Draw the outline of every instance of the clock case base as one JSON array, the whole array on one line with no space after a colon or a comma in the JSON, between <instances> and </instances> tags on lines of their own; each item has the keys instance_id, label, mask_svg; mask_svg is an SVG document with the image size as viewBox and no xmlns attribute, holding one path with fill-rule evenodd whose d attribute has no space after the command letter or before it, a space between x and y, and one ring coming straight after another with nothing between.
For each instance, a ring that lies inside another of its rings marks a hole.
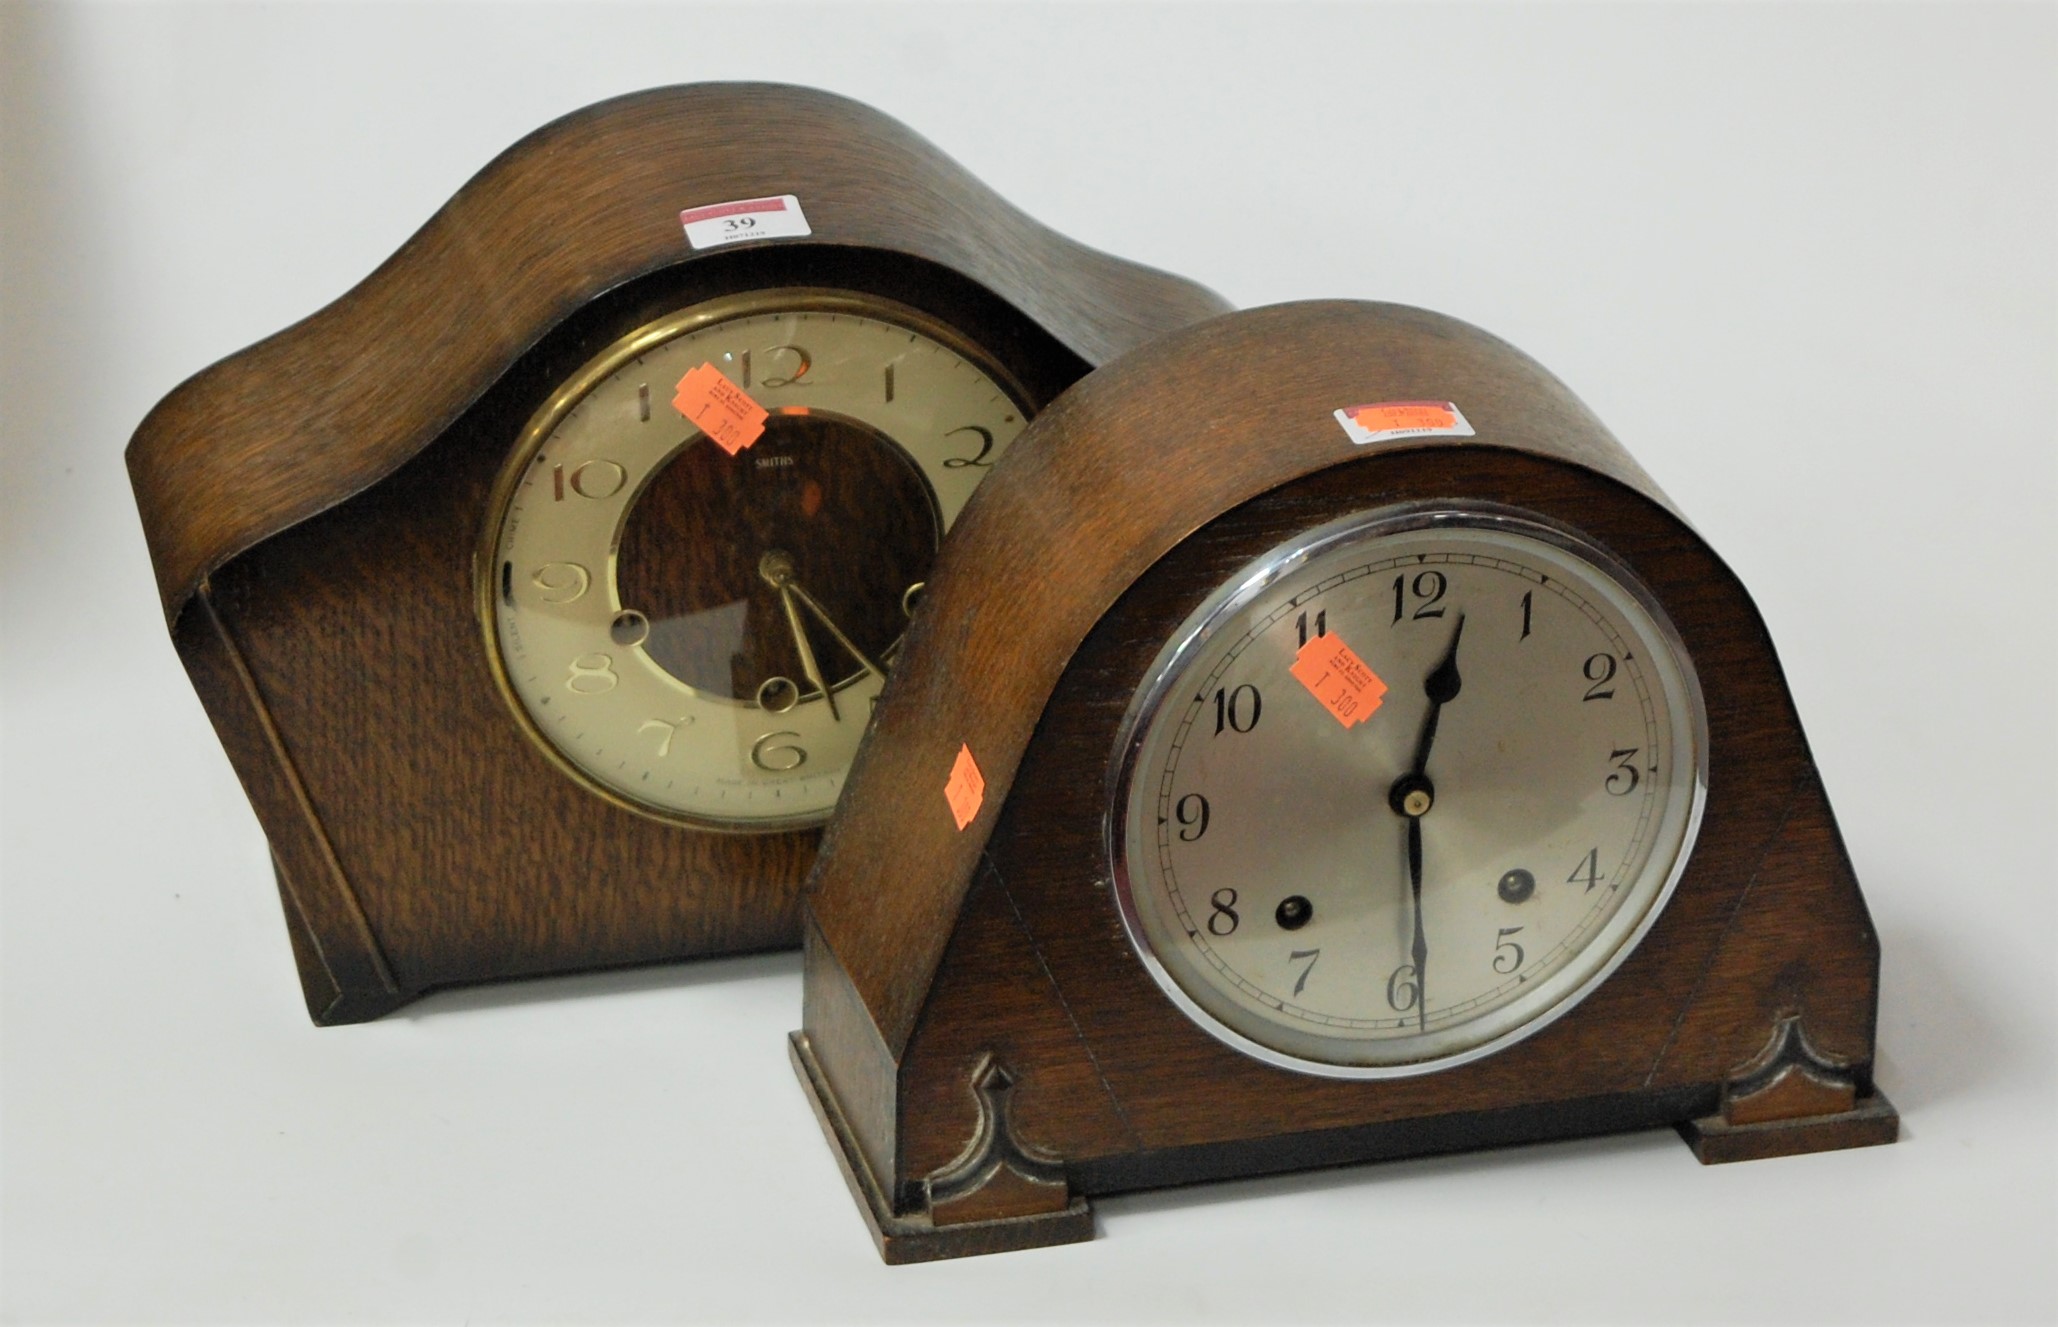
<instances>
[{"instance_id":1,"label":"clock case base","mask_svg":"<svg viewBox=\"0 0 2058 1327\"><path fill-rule=\"evenodd\" d=\"M895 1220L950 1224L933 1187L997 1144L984 1076L1003 1070L1010 1087L1005 1152L1048 1183L1008 1198L1025 1216L1098 1193L1661 1125L1679 1126L1707 1162L1891 1141L1896 1117L1872 1082L1879 954L1876 937L1765 627L1741 584L1576 399L1518 351L1461 323L1392 305L1311 304L1252 311L1179 332L1083 382L1019 440L946 550L900 662L817 865L808 902L802 1033L839 1150ZM1612 977L1556 1021L1490 1057L1416 1077L1355 1081L1300 1073L1247 1057L1204 1032L1160 992L1126 938L1113 897L1106 825L1115 733L1167 632L1228 577L1285 539L1350 511L1459 502L1517 509L1595 540L1649 587L1678 629L1708 697L1710 784L1698 844L1666 911ZM1351 447L1329 412L1344 403L1457 400L1477 439ZM1133 472L1114 444L1151 420L1188 419L1176 467ZM962 832L948 816L941 790L961 746L971 749L986 780L985 804ZM992 637L935 624L1005 622Z\"/></svg>"},{"instance_id":2,"label":"clock case base","mask_svg":"<svg viewBox=\"0 0 2058 1327\"><path fill-rule=\"evenodd\" d=\"M926 1212L896 1213L871 1171L833 1093L824 1080L804 1031L789 1035L789 1055L801 1087L884 1263L898 1265L1091 1241L1096 1233L1092 1197L1229 1179L1471 1151L1551 1140L1566 1140L1672 1125L1704 1165L1893 1143L1898 1137L1898 1113L1877 1090L1852 1110L1834 1115L1732 1125L1718 1111L1703 1115L1712 1092L1704 1086L1350 1128L1284 1138L1180 1149L1072 1168L1061 1209L942 1225Z\"/></svg>"},{"instance_id":3,"label":"clock case base","mask_svg":"<svg viewBox=\"0 0 2058 1327\"><path fill-rule=\"evenodd\" d=\"M576 112L519 142L474 178L386 264L330 307L181 384L140 425L126 456L173 641L268 837L306 1007L317 1025L366 1021L442 987L791 947L798 943L798 898L820 831L750 834L701 832L614 805L574 784L524 734L494 683L480 641L473 566L493 482L529 415L582 363L628 330L694 302L774 287L812 287L883 297L944 322L998 360L1038 408L1101 360L1226 306L1204 288L1073 244L1016 211L906 127L857 103L803 88L713 83L637 94ZM682 206L797 192L813 235L691 251L677 221Z\"/></svg>"}]
</instances>

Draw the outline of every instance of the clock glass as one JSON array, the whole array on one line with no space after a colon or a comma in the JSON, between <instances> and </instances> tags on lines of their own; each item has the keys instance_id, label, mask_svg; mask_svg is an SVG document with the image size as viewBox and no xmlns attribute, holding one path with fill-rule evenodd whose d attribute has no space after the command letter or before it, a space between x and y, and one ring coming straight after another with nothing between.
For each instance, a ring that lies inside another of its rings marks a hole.
<instances>
[{"instance_id":1,"label":"clock glass","mask_svg":"<svg viewBox=\"0 0 2058 1327\"><path fill-rule=\"evenodd\" d=\"M1357 513L1292 540L1237 573L1186 620L1159 655L1119 730L1109 822L1118 898L1127 931L1156 982L1202 1028L1248 1054L1288 1068L1345 1078L1422 1073L1482 1057L1538 1030L1591 992L1631 951L1662 910L1692 849L1705 787L1705 716L1695 673L1667 618L1630 573L1590 540L1522 512L1448 505Z\"/></svg>"},{"instance_id":2,"label":"clock glass","mask_svg":"<svg viewBox=\"0 0 2058 1327\"><path fill-rule=\"evenodd\" d=\"M1025 424L1027 396L1000 366L932 317L874 296L785 288L695 305L637 330L602 351L557 390L529 422L501 476L479 560L479 597L489 659L516 718L554 762L593 791L639 811L708 828L775 831L823 822L833 807L941 538L987 471ZM741 444L681 383L692 375L704 402L711 367L721 395L763 427Z\"/></svg>"}]
</instances>

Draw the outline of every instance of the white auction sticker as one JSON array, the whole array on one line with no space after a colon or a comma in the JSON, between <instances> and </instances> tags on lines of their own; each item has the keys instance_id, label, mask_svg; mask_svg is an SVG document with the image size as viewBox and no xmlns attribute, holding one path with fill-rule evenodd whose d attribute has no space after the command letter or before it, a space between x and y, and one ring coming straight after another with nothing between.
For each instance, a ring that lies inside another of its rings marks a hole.
<instances>
[{"instance_id":1,"label":"white auction sticker","mask_svg":"<svg viewBox=\"0 0 2058 1327\"><path fill-rule=\"evenodd\" d=\"M1472 437L1475 431L1452 401L1418 401L1398 401L1350 406L1334 411L1334 416L1354 444L1361 446L1403 438L1427 436Z\"/></svg>"},{"instance_id":2,"label":"white auction sticker","mask_svg":"<svg viewBox=\"0 0 2058 1327\"><path fill-rule=\"evenodd\" d=\"M696 251L730 243L760 239L810 236L811 230L796 196L790 195L740 200L687 209L679 215L687 239Z\"/></svg>"}]
</instances>

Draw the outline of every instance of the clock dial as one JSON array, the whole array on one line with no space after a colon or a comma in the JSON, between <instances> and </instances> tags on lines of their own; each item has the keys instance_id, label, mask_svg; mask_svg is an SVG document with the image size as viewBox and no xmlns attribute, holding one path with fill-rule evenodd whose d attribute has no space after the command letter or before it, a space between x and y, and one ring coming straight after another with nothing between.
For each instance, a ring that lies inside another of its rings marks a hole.
<instances>
[{"instance_id":1,"label":"clock dial","mask_svg":"<svg viewBox=\"0 0 2058 1327\"><path fill-rule=\"evenodd\" d=\"M926 315L882 300L813 290L781 290L693 307L633 333L591 360L533 418L502 477L481 568L482 616L503 689L522 723L564 770L604 795L646 812L716 828L772 830L822 822L833 807L943 533L1025 422L1024 396L998 367ZM708 364L768 413L761 436L731 455L673 405L680 379Z\"/></svg>"},{"instance_id":2,"label":"clock dial","mask_svg":"<svg viewBox=\"0 0 2058 1327\"><path fill-rule=\"evenodd\" d=\"M1244 570L1186 621L1159 657L1121 732L1112 828L1123 919L1154 977L1188 1014L1217 1037L1272 1063L1335 1076L1372 1077L1424 1072L1486 1055L1536 1030L1577 1002L1624 959L1661 910L1691 848L1704 786L1705 724L1696 678L1662 613L1623 567L1580 537L1495 508L1362 512L1290 542Z\"/></svg>"}]
</instances>

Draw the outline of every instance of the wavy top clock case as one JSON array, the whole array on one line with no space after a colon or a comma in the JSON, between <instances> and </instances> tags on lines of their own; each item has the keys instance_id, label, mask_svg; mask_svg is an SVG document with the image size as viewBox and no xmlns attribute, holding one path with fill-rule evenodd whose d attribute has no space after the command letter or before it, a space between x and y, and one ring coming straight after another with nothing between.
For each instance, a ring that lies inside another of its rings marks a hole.
<instances>
[{"instance_id":1,"label":"wavy top clock case","mask_svg":"<svg viewBox=\"0 0 2058 1327\"><path fill-rule=\"evenodd\" d=\"M1092 1194L1236 1175L1670 1123L1711 1162L1892 1141L1897 1117L1872 1082L1878 945L1764 625L1743 587L1632 458L1564 386L1508 345L1457 321L1399 306L1317 302L1232 314L1168 335L1084 380L1024 434L945 549L817 866L807 905L804 1014L793 1057L884 1257L900 1262L1090 1238Z\"/></svg>"},{"instance_id":2,"label":"wavy top clock case","mask_svg":"<svg viewBox=\"0 0 2058 1327\"><path fill-rule=\"evenodd\" d=\"M318 1024L370 1019L438 986L795 944L801 882L946 529L1028 419L1097 363L1225 306L1201 287L1077 246L1021 215L907 128L859 104L804 88L721 84L662 89L599 104L548 125L501 154L363 283L308 319L195 375L152 410L129 445L128 463L173 640L267 834L307 1007Z\"/></svg>"}]
</instances>

